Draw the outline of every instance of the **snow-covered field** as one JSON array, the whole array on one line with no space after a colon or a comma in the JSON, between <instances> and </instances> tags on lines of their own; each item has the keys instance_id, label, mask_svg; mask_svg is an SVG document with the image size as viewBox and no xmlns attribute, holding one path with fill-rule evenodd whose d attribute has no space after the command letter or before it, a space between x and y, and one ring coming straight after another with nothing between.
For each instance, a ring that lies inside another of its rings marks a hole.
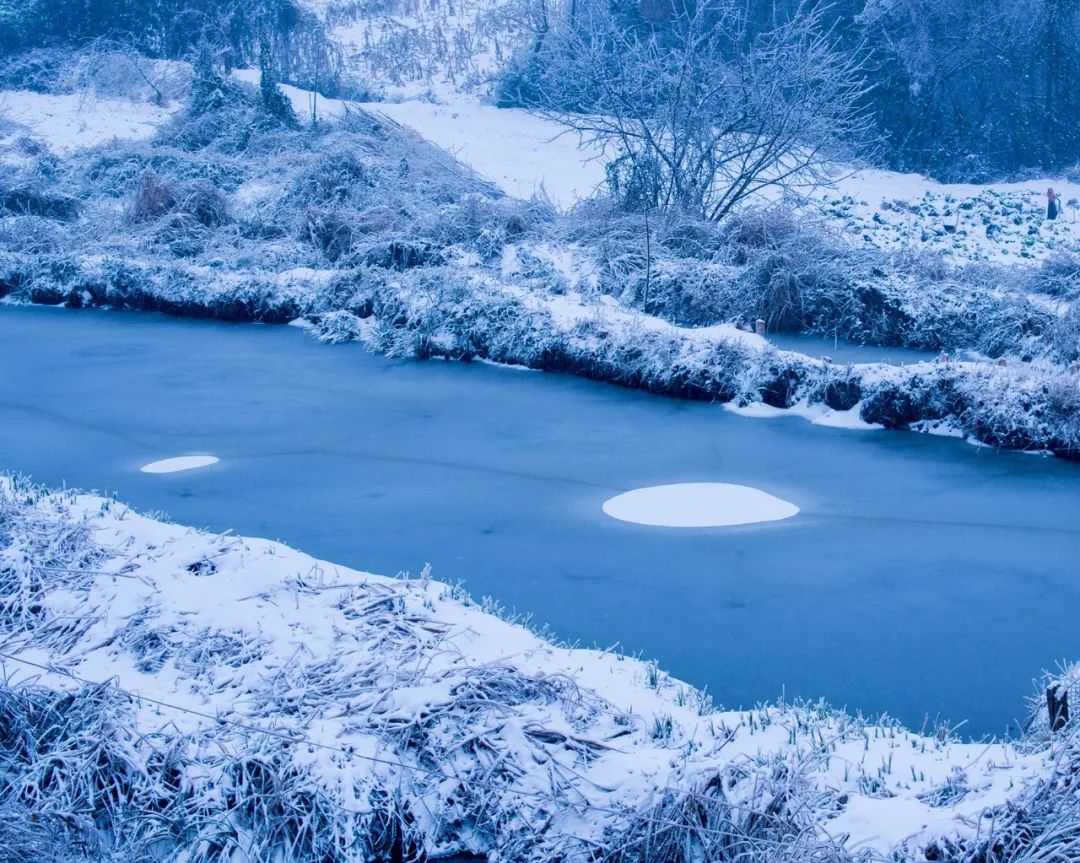
<instances>
[{"instance_id":1,"label":"snow-covered field","mask_svg":"<svg viewBox=\"0 0 1080 863\"><path fill-rule=\"evenodd\" d=\"M115 140L127 141L148 139L181 105L175 103L170 109L139 101L128 99L100 97L87 93L45 94L29 91L0 91L0 115L14 125L5 136L0 136L0 147L24 135L40 141L51 151L59 155L66 155Z\"/></svg>"},{"instance_id":2,"label":"snow-covered field","mask_svg":"<svg viewBox=\"0 0 1080 863\"><path fill-rule=\"evenodd\" d=\"M495 183L508 195L527 199L536 193L545 196L563 210L593 194L604 182L604 166L599 153L584 144L576 133L569 132L557 124L520 109L498 109L466 95L448 104L417 101L370 103L363 106L370 111L384 114L452 153L461 161Z\"/></svg>"},{"instance_id":3,"label":"snow-covered field","mask_svg":"<svg viewBox=\"0 0 1080 863\"><path fill-rule=\"evenodd\" d=\"M1041 259L1059 249L1080 250L1080 185L1059 179L983 185L945 185L918 175L871 169L854 170L837 167L833 186L815 191L804 210L841 229L853 244L888 250L931 250L957 262L976 261L1019 263ZM468 94L447 95L444 104L417 100L392 103L368 103L365 109L386 115L447 150L510 195L525 198L541 190L563 210L592 195L604 183L604 154L559 124L519 109L497 109ZM1054 222L1045 221L1046 191L1052 186L1064 203L1063 214Z\"/></svg>"},{"instance_id":4,"label":"snow-covered field","mask_svg":"<svg viewBox=\"0 0 1080 863\"><path fill-rule=\"evenodd\" d=\"M738 712L715 710L708 698L649 664L607 652L559 647L423 573L391 578L345 569L270 541L209 534L146 517L100 496L45 492L9 478L0 482L0 659L7 688L36 684L68 691L89 680L130 694L129 716L116 718L128 738L115 740L133 765L168 746L182 772L183 795L221 816L236 796L235 758L277 764L282 806L301 806L300 793L317 796L334 831L329 843L354 841L391 794L427 851L509 852L507 859L580 859L631 838L650 819L666 822L693 846L708 848L713 830L749 830L765 811L785 824L770 835L796 854L836 843L854 853L896 854L911 860L941 836L971 842L1005 828L1007 807L1019 806L1060 768L1067 736L1052 742L1039 728L1022 744L957 742L944 728L912 733L887 720L869 721L819 706L776 704ZM247 839L260 832L237 807L231 816ZM676 819L688 801L701 806L698 826ZM3 782L26 781L10 766Z\"/></svg>"}]
</instances>

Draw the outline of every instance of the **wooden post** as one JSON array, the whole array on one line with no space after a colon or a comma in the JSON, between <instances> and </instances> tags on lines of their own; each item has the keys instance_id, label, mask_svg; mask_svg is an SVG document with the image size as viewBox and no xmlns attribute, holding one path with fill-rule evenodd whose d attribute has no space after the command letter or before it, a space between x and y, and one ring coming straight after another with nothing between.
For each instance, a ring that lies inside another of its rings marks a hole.
<instances>
[{"instance_id":1,"label":"wooden post","mask_svg":"<svg viewBox=\"0 0 1080 863\"><path fill-rule=\"evenodd\" d=\"M765 337L766 333L766 320L758 318L755 324L755 330L757 335L761 337Z\"/></svg>"},{"instance_id":2,"label":"wooden post","mask_svg":"<svg viewBox=\"0 0 1080 863\"><path fill-rule=\"evenodd\" d=\"M1050 731L1056 732L1062 729L1069 721L1068 691L1062 688L1057 683L1047 689L1046 694Z\"/></svg>"}]
</instances>

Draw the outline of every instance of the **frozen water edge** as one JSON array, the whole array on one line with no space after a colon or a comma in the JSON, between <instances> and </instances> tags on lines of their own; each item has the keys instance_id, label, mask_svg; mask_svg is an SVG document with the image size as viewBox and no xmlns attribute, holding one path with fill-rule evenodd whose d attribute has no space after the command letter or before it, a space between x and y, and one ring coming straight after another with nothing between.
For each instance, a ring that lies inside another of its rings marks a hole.
<instances>
[{"instance_id":1,"label":"frozen water edge","mask_svg":"<svg viewBox=\"0 0 1080 863\"><path fill-rule=\"evenodd\" d=\"M780 408L757 402L747 405L740 405L735 402L725 403L724 408L730 412L745 417L767 419L786 417L800 417L816 425L832 428L862 431L879 430L883 428L880 424L867 422L860 417L861 402L846 411L833 410L822 404L802 401L787 408Z\"/></svg>"},{"instance_id":2,"label":"frozen water edge","mask_svg":"<svg viewBox=\"0 0 1080 863\"><path fill-rule=\"evenodd\" d=\"M798 514L799 507L758 489L741 485L718 483L683 483L637 489L617 496L605 502L602 508L606 514L618 520L651 526L696 528L734 526L785 520Z\"/></svg>"}]
</instances>

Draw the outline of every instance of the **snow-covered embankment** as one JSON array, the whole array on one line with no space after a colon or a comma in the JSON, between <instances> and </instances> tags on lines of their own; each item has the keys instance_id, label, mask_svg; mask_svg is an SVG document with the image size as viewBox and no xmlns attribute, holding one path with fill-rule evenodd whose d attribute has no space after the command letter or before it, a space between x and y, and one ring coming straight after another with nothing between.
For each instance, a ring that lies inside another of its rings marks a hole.
<instances>
[{"instance_id":1,"label":"snow-covered embankment","mask_svg":"<svg viewBox=\"0 0 1080 863\"><path fill-rule=\"evenodd\" d=\"M210 534L144 517L109 499L43 490L12 479L0 480L0 711L17 734L0 735L0 804L6 806L10 832L52 818L72 829L126 843L167 843L204 857L214 848L245 848L262 860L281 850L294 859L360 860L389 850L470 851L505 860L611 859L628 850L648 856L676 846L708 857L726 843L843 860L862 848L913 859L944 836L974 845L1011 828L1005 805L1022 808L1059 766L1071 740L1061 733L1052 744L1037 733L1022 745L963 743L945 733L913 734L889 721L870 722L814 704L718 712L706 696L645 663L608 652L562 648L428 576L385 578L320 562L275 542Z\"/></svg>"}]
</instances>

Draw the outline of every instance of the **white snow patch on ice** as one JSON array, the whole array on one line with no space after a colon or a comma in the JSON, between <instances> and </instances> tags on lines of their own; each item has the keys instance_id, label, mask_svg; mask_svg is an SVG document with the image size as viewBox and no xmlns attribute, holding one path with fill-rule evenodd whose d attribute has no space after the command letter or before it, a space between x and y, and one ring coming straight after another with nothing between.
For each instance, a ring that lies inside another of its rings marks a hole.
<instances>
[{"instance_id":1,"label":"white snow patch on ice","mask_svg":"<svg viewBox=\"0 0 1080 863\"><path fill-rule=\"evenodd\" d=\"M152 474L161 474L178 472L210 466L219 462L219 457L203 455L176 457L155 461L140 467L141 472Z\"/></svg>"},{"instance_id":2,"label":"white snow patch on ice","mask_svg":"<svg viewBox=\"0 0 1080 863\"><path fill-rule=\"evenodd\" d=\"M653 526L676 527L705 527L732 526L783 520L794 516L800 511L797 506L758 489L741 485L721 483L683 483L637 489L614 497L604 503L603 509L606 514L618 520Z\"/></svg>"}]
</instances>

